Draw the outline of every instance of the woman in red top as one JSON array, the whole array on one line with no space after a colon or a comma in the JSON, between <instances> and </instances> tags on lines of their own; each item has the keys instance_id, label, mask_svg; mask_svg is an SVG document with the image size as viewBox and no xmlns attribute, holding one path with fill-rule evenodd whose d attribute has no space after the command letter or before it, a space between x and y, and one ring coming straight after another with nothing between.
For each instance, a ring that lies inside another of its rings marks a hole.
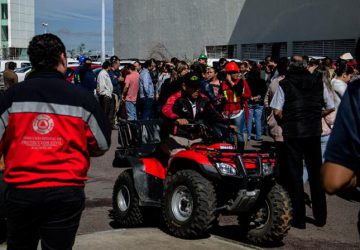
<instances>
[{"instance_id":1,"label":"woman in red top","mask_svg":"<svg viewBox=\"0 0 360 250\"><path fill-rule=\"evenodd\" d=\"M234 62L231 62L226 65L226 75L227 73L226 81L223 81L221 85L220 93L222 96L223 101L222 114L225 118L230 119L237 126L238 130L238 146L240 150L243 150L245 144L244 133L243 131L246 127L246 117L248 116L247 101L251 96L251 91L245 79L241 78L238 65Z\"/></svg>"}]
</instances>

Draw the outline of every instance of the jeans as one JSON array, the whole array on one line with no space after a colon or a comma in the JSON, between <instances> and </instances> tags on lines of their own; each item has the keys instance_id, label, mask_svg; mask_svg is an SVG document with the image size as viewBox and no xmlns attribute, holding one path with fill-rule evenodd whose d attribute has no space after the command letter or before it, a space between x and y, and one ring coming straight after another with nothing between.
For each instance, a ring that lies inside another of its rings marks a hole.
<instances>
[{"instance_id":1,"label":"jeans","mask_svg":"<svg viewBox=\"0 0 360 250\"><path fill-rule=\"evenodd\" d=\"M126 112L127 116L127 120L137 120L137 119L136 102L126 101L125 102Z\"/></svg>"},{"instance_id":2,"label":"jeans","mask_svg":"<svg viewBox=\"0 0 360 250\"><path fill-rule=\"evenodd\" d=\"M245 141L244 135L244 131L246 128L246 118L245 111L243 111L241 115L233 119L233 120L235 124L238 129L237 133L238 137L238 142L244 143Z\"/></svg>"},{"instance_id":3,"label":"jeans","mask_svg":"<svg viewBox=\"0 0 360 250\"><path fill-rule=\"evenodd\" d=\"M248 138L252 137L251 136L253 120L254 117L255 123L255 127L256 135L255 139L257 140L261 140L262 134L262 122L263 106L262 106L258 104L250 104L249 107L249 118L247 124Z\"/></svg>"},{"instance_id":4,"label":"jeans","mask_svg":"<svg viewBox=\"0 0 360 250\"><path fill-rule=\"evenodd\" d=\"M321 150L323 162L324 162L325 158L324 160L324 155L327 145L327 143L329 139L330 135L324 135L326 136L322 136L321 139Z\"/></svg>"},{"instance_id":5,"label":"jeans","mask_svg":"<svg viewBox=\"0 0 360 250\"><path fill-rule=\"evenodd\" d=\"M142 120L149 120L151 118L151 114L153 109L154 98L146 97L144 98L142 98L143 105L143 109Z\"/></svg>"},{"instance_id":6,"label":"jeans","mask_svg":"<svg viewBox=\"0 0 360 250\"><path fill-rule=\"evenodd\" d=\"M41 238L41 245L43 250L54 249L72 249L82 212L84 208L85 196L83 187L53 187L55 188L23 189L9 188L7 194L6 200L7 222L8 249L19 249L36 250L39 241Z\"/></svg>"}]
</instances>

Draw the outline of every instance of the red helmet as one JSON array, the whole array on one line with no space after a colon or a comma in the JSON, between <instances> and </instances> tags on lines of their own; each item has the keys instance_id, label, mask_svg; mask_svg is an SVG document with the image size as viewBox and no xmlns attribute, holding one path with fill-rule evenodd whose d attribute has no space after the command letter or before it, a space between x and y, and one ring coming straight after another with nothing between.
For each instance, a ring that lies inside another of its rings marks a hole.
<instances>
[{"instance_id":1,"label":"red helmet","mask_svg":"<svg viewBox=\"0 0 360 250\"><path fill-rule=\"evenodd\" d=\"M239 68L236 62L231 62L227 63L225 67L226 73L235 72L239 72Z\"/></svg>"}]
</instances>

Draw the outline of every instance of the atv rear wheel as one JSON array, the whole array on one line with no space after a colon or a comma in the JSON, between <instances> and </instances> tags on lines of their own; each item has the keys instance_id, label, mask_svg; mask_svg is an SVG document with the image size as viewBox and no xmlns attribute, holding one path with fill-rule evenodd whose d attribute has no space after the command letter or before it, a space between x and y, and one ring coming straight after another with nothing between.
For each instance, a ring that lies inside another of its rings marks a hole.
<instances>
[{"instance_id":1,"label":"atv rear wheel","mask_svg":"<svg viewBox=\"0 0 360 250\"><path fill-rule=\"evenodd\" d=\"M239 216L239 223L241 227L246 234L246 238L251 242L257 244L271 243L280 242L286 236L289 229L292 217L292 210L290 198L285 190L279 185L275 184L265 196L260 196L257 205L252 209L251 213L243 214Z\"/></svg>"},{"instance_id":2,"label":"atv rear wheel","mask_svg":"<svg viewBox=\"0 0 360 250\"><path fill-rule=\"evenodd\" d=\"M173 175L166 178L164 190L163 215L164 215L165 224L170 233L177 237L186 238L194 238L203 236L212 225L215 219L216 198L215 191L213 184L197 172L193 170L182 170L177 172Z\"/></svg>"},{"instance_id":3,"label":"atv rear wheel","mask_svg":"<svg viewBox=\"0 0 360 250\"><path fill-rule=\"evenodd\" d=\"M139 199L137 193L135 189L133 180L130 172L127 171L120 174L115 183L113 190L113 198L112 196L113 204L113 213L115 221L121 226L128 227L136 226L140 225L144 223L144 217L141 211L139 204Z\"/></svg>"}]
</instances>

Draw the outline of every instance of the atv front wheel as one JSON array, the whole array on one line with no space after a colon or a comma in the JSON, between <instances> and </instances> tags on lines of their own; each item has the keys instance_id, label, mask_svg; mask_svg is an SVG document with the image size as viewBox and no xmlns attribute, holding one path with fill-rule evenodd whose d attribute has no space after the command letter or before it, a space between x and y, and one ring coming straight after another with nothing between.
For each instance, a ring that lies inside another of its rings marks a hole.
<instances>
[{"instance_id":1,"label":"atv front wheel","mask_svg":"<svg viewBox=\"0 0 360 250\"><path fill-rule=\"evenodd\" d=\"M260 196L258 202L250 213L239 215L239 223L242 229L246 234L246 238L251 242L257 244L271 243L280 242L286 236L289 229L292 217L292 210L290 198L285 190L279 185L275 184L265 196Z\"/></svg>"},{"instance_id":2,"label":"atv front wheel","mask_svg":"<svg viewBox=\"0 0 360 250\"><path fill-rule=\"evenodd\" d=\"M113 213L115 221L121 226L128 227L136 226L140 225L144 223L144 217L141 211L139 204L139 199L137 193L135 189L133 180L130 172L127 171L120 174L115 183L113 190L113 198L112 196L113 204Z\"/></svg>"},{"instance_id":3,"label":"atv front wheel","mask_svg":"<svg viewBox=\"0 0 360 250\"><path fill-rule=\"evenodd\" d=\"M185 238L196 238L204 235L211 226L215 219L216 197L214 187L212 183L197 172L193 170L182 170L166 178L164 192L163 213L166 226L171 234L178 237Z\"/></svg>"}]
</instances>

